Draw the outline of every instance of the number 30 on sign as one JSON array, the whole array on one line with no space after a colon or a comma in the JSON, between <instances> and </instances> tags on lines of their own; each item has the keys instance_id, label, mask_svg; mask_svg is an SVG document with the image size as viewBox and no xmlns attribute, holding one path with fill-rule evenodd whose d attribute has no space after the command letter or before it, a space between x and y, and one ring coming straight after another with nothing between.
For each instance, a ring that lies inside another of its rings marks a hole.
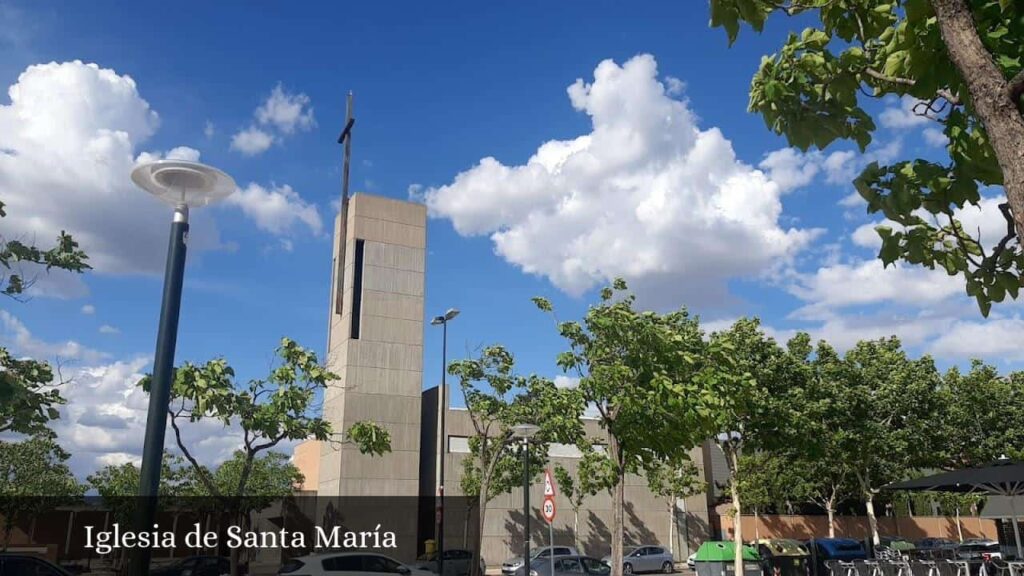
<instances>
[{"instance_id":1,"label":"number 30 on sign","mask_svg":"<svg viewBox=\"0 0 1024 576\"><path fill-rule=\"evenodd\" d=\"M546 497L544 501L542 507L542 514L544 518L548 523L552 523L555 517L556 513L556 509L554 499L550 497Z\"/></svg>"}]
</instances>

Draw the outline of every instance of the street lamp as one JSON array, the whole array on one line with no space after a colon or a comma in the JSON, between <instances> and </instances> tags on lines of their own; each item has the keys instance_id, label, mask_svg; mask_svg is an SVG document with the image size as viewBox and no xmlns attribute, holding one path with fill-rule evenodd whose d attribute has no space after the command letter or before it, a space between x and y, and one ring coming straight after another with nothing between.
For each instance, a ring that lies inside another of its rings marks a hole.
<instances>
[{"instance_id":1,"label":"street lamp","mask_svg":"<svg viewBox=\"0 0 1024 576\"><path fill-rule=\"evenodd\" d=\"M514 437L522 439L523 443L523 466L524 470L523 477L524 505L524 545L523 560L524 576L530 576L530 517L529 494L530 483L529 456L529 442L540 430L539 426L527 423L523 423L512 427Z\"/></svg>"},{"instance_id":2,"label":"street lamp","mask_svg":"<svg viewBox=\"0 0 1024 576\"><path fill-rule=\"evenodd\" d=\"M136 528L139 533L150 531L155 517L171 383L180 307L188 231L189 208L203 206L226 197L236 190L236 185L232 178L220 170L195 162L175 160L160 160L139 165L131 172L131 179L138 186L174 207L167 259L160 317L154 359L139 488L140 501L136 519ZM130 575L143 576L148 573L150 549L139 546Z\"/></svg>"},{"instance_id":3,"label":"street lamp","mask_svg":"<svg viewBox=\"0 0 1024 576\"><path fill-rule=\"evenodd\" d=\"M438 402L438 422L439 430L438 435L436 468L437 466L437 490L438 498L435 541L437 545L438 571L439 576L444 576L443 566L444 522L444 473L445 455L447 450L445 421L447 404L446 403L446 381L447 363L446 359L447 339L447 323L460 314L459 309L449 308L444 315L437 316L431 320L431 325L441 325L443 329L442 362L442 381L440 386Z\"/></svg>"}]
</instances>

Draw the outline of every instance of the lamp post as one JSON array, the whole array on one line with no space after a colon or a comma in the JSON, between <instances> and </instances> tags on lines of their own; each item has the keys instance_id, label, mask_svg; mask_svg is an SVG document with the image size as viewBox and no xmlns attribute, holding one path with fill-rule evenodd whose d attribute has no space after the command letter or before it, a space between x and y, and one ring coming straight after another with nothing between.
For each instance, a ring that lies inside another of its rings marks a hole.
<instances>
[{"instance_id":1,"label":"lamp post","mask_svg":"<svg viewBox=\"0 0 1024 576\"><path fill-rule=\"evenodd\" d=\"M136 529L139 533L151 531L155 517L173 369L189 226L188 221L190 207L201 207L226 197L236 190L236 186L231 177L218 169L195 162L172 160L160 160L137 166L131 173L131 179L138 186L174 207L166 266L160 318L155 351L138 495L140 500L136 518ZM150 550L140 546L134 555L129 575L144 576L148 573Z\"/></svg>"},{"instance_id":2,"label":"lamp post","mask_svg":"<svg viewBox=\"0 0 1024 576\"><path fill-rule=\"evenodd\" d=\"M431 325L441 325L443 329L442 358L442 379L439 391L438 404L438 434L436 467L437 471L437 493L438 497L435 541L437 545L438 571L439 576L444 576L443 564L444 536L444 475L445 457L447 450L445 421L447 408L446 395L446 381L447 363L446 359L447 339L447 324L460 313L458 309L450 308L445 313L432 319Z\"/></svg>"},{"instance_id":3,"label":"lamp post","mask_svg":"<svg viewBox=\"0 0 1024 576\"><path fill-rule=\"evenodd\" d=\"M523 503L524 523L524 543L523 562L524 576L530 576L530 516L529 493L530 484L529 455L529 442L531 438L537 434L540 430L538 426L531 424L524 423L513 427L513 436L522 439L523 443L523 466L524 470L523 477L524 505Z\"/></svg>"}]
</instances>

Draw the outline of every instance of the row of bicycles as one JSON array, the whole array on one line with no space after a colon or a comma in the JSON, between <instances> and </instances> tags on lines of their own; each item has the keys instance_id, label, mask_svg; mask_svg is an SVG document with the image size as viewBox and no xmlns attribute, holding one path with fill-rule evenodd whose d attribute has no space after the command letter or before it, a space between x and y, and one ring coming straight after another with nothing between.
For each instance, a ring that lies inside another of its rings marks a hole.
<instances>
[{"instance_id":1,"label":"row of bicycles","mask_svg":"<svg viewBox=\"0 0 1024 576\"><path fill-rule=\"evenodd\" d=\"M1007 561L997 558L982 559L977 561L952 559L911 559L903 557L851 560L853 561L833 560L826 560L824 564L828 570L828 576L1024 576L1024 561Z\"/></svg>"}]
</instances>

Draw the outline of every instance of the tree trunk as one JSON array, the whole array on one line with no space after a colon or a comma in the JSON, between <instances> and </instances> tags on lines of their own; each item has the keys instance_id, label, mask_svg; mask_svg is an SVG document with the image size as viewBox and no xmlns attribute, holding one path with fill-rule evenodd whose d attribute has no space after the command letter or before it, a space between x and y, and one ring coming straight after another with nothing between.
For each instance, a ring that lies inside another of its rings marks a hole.
<instances>
[{"instance_id":1,"label":"tree trunk","mask_svg":"<svg viewBox=\"0 0 1024 576\"><path fill-rule=\"evenodd\" d=\"M623 572L623 545L624 523L624 488L625 472L623 458L618 440L613 434L609 433L609 454L616 467L616 483L613 487L611 549L611 576L621 576Z\"/></svg>"},{"instance_id":2,"label":"tree trunk","mask_svg":"<svg viewBox=\"0 0 1024 576\"><path fill-rule=\"evenodd\" d=\"M730 471L730 483L732 502L735 515L734 518L734 564L735 576L740 576L744 574L743 569L742 513L741 502L738 487L736 482L738 467L738 455L735 449L727 443L722 446L726 456Z\"/></svg>"},{"instance_id":3,"label":"tree trunk","mask_svg":"<svg viewBox=\"0 0 1024 576\"><path fill-rule=\"evenodd\" d=\"M758 527L759 519L759 512L757 507L753 508L755 543L759 540L759 525Z\"/></svg>"},{"instance_id":4,"label":"tree trunk","mask_svg":"<svg viewBox=\"0 0 1024 576\"><path fill-rule=\"evenodd\" d=\"M669 513L669 528L668 532L669 552L674 556L675 552L674 541L673 537L675 525L675 501L670 496L668 509Z\"/></svg>"},{"instance_id":5,"label":"tree trunk","mask_svg":"<svg viewBox=\"0 0 1024 576\"><path fill-rule=\"evenodd\" d=\"M957 528L959 542L963 542L964 539L963 536L962 526L960 514L960 508L958 504L955 509L956 524Z\"/></svg>"},{"instance_id":6,"label":"tree trunk","mask_svg":"<svg viewBox=\"0 0 1024 576\"><path fill-rule=\"evenodd\" d=\"M578 528L579 509L575 507L574 511L573 530L573 541L574 545L579 552L580 550L580 542Z\"/></svg>"},{"instance_id":7,"label":"tree trunk","mask_svg":"<svg viewBox=\"0 0 1024 576\"><path fill-rule=\"evenodd\" d=\"M873 500L874 494L870 489L865 489L865 500L866 508L873 544L877 547L880 543L880 538L879 536Z\"/></svg>"},{"instance_id":8,"label":"tree trunk","mask_svg":"<svg viewBox=\"0 0 1024 576\"><path fill-rule=\"evenodd\" d=\"M831 499L826 502L826 509L828 520L828 532L829 538L835 538L835 516L834 499Z\"/></svg>"},{"instance_id":9,"label":"tree trunk","mask_svg":"<svg viewBox=\"0 0 1024 576\"><path fill-rule=\"evenodd\" d=\"M480 566L483 542L484 527L486 511L486 500L489 489L489 484L485 479L481 479L480 492L478 499L478 508L479 512L478 521L478 542L474 548L473 561L470 574L473 576L484 576L480 571ZM528 560L524 558L524 565L527 566L526 573L528 575Z\"/></svg>"},{"instance_id":10,"label":"tree trunk","mask_svg":"<svg viewBox=\"0 0 1024 576\"><path fill-rule=\"evenodd\" d=\"M984 126L1003 174L1005 192L1012 211L1018 239L1024 239L1024 148L1021 144L1024 140L1024 119L1011 95L1014 88L1004 77L980 39L970 8L966 0L931 0L931 4L936 15L942 38L954 65L966 84L971 102Z\"/></svg>"}]
</instances>

